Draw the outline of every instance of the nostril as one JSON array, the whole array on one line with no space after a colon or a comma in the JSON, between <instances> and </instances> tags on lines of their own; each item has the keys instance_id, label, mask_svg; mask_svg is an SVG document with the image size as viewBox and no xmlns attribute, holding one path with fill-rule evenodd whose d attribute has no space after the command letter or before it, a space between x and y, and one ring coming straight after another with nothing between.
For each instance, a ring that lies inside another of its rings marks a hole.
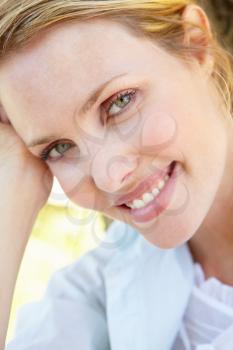
<instances>
[{"instance_id":1,"label":"nostril","mask_svg":"<svg viewBox=\"0 0 233 350\"><path fill-rule=\"evenodd\" d=\"M168 174L170 177L176 165L176 161L173 161L170 166L170 168Z\"/></svg>"}]
</instances>

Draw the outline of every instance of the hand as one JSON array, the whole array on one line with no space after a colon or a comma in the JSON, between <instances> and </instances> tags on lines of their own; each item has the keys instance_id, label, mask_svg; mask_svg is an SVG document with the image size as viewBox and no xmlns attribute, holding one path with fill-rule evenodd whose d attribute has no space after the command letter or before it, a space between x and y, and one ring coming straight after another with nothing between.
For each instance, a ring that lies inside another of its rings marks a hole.
<instances>
[{"instance_id":1,"label":"hand","mask_svg":"<svg viewBox=\"0 0 233 350\"><path fill-rule=\"evenodd\" d=\"M53 177L46 163L33 155L26 147L22 139L21 139L0 107L0 191L1 195L0 206L0 301L1 316L0 337L0 348L4 349L5 340L16 279L26 246L39 210L43 207L46 202L51 191L53 181Z\"/></svg>"},{"instance_id":2,"label":"hand","mask_svg":"<svg viewBox=\"0 0 233 350\"><path fill-rule=\"evenodd\" d=\"M29 201L30 205L34 205L35 209L40 210L46 202L51 191L53 180L53 175L45 162L35 156L27 149L25 144L16 132L3 112L0 117L0 181L1 203L4 203L5 199L9 204L9 196L13 196L12 200L21 202L22 206L26 205L25 201ZM4 198L4 192L6 197Z\"/></svg>"}]
</instances>

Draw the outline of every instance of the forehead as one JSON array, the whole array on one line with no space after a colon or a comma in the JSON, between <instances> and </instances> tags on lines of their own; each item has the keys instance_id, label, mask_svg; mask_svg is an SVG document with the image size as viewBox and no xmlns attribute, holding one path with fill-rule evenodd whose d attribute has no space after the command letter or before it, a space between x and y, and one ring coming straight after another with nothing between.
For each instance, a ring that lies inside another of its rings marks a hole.
<instances>
[{"instance_id":1,"label":"forehead","mask_svg":"<svg viewBox=\"0 0 233 350\"><path fill-rule=\"evenodd\" d=\"M40 125L56 118L56 122L64 119L64 113L72 113L74 107L83 104L89 92L95 89L114 76L127 72L145 73L148 68L149 74L153 64L156 70L161 69L166 57L165 53L157 48L157 56L150 57L148 50L152 49L156 56L156 47L152 47L150 41L134 36L124 25L105 19L96 19L90 21L77 23L76 21L66 22L54 26L38 35L28 47L20 50L0 66L0 99L8 108L9 114L21 117L21 125L25 128L27 122L33 117L35 121L40 121ZM13 105L9 100L14 101ZM151 68L149 63L151 59Z\"/></svg>"},{"instance_id":2,"label":"forehead","mask_svg":"<svg viewBox=\"0 0 233 350\"><path fill-rule=\"evenodd\" d=\"M48 83L52 80L57 80L61 82L79 79L80 83L85 82L90 86L93 84L93 80L101 78L108 77L110 73L120 73L119 71L123 65L128 66L128 62L127 57L133 57L130 53L134 54L141 49L142 42L136 37L131 35L124 25L105 19L96 19L91 21L83 22L78 23L74 21L56 25L40 34L36 38L26 49L22 49L12 56L0 66L0 71L14 87L20 86L20 89L28 87L29 89L40 87L39 82ZM137 60L136 55L133 60Z\"/></svg>"}]
</instances>

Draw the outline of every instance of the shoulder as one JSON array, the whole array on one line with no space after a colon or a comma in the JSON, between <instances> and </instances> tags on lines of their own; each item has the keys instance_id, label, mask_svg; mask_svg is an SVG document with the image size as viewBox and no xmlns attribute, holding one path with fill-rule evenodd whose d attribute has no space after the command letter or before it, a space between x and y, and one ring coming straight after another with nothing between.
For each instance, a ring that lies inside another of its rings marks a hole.
<instances>
[{"instance_id":1,"label":"shoulder","mask_svg":"<svg viewBox=\"0 0 233 350\"><path fill-rule=\"evenodd\" d=\"M76 295L77 287L82 289L90 283L95 284L101 283L103 278L102 276L104 271L113 261L120 254L126 254L126 251L133 250L141 238L139 233L130 226L120 221L114 220L110 225L104 236L101 240L96 248L92 249L77 259L72 263L54 272L48 284L47 292L54 295L58 292L59 288L58 287L62 285L65 289L69 286L70 294L72 290L71 286L73 286Z\"/></svg>"},{"instance_id":2,"label":"shoulder","mask_svg":"<svg viewBox=\"0 0 233 350\"><path fill-rule=\"evenodd\" d=\"M136 237L132 229L124 224L119 222L113 222L107 231L105 238L98 247L85 254L69 265L62 268L53 273L49 281L45 292L41 300L28 303L22 306L17 314L14 338L7 346L5 350L48 349L60 349L64 350L73 348L91 350L109 350L109 344L108 329L106 323L106 312L105 283L104 270L119 252L129 248L129 247Z\"/></svg>"},{"instance_id":3,"label":"shoulder","mask_svg":"<svg viewBox=\"0 0 233 350\"><path fill-rule=\"evenodd\" d=\"M186 244L170 249L163 249L155 246L150 243L135 229L131 226L115 219L109 227L105 235L101 240L100 244L95 248L86 253L71 264L55 272L49 282L47 291L51 294L56 295L61 288L69 292L71 298L73 291L77 296L77 288L83 290L91 285L100 286L110 271L120 271L123 267L126 272L132 264L134 270L142 268L144 265L149 271L148 260L152 259L154 263L154 269L160 270L161 266L167 265L169 270L169 265L173 260L183 269L188 266L192 265L192 261L189 250Z\"/></svg>"},{"instance_id":4,"label":"shoulder","mask_svg":"<svg viewBox=\"0 0 233 350\"><path fill-rule=\"evenodd\" d=\"M96 300L96 303L100 304L104 303L103 297L104 281L104 272L112 263L118 255L128 256L127 255L126 251L133 250L136 243L140 238L140 234L130 226L122 222L114 220L110 225L104 236L98 246L84 254L68 265L55 271L51 276L48 283L45 294L45 297L54 298L66 298L70 300L75 299L85 298Z\"/></svg>"},{"instance_id":5,"label":"shoulder","mask_svg":"<svg viewBox=\"0 0 233 350\"><path fill-rule=\"evenodd\" d=\"M153 273L153 275L166 270L169 272L172 264L176 264L181 273L186 274L188 269L191 269L192 261L187 245L185 244L173 249L163 249L155 246L150 243L136 230L131 226L116 220L112 222L107 231L99 246L86 253L71 264L63 268L56 271L51 277L47 286L46 295L57 298L64 297L71 299L90 298L98 304L104 306L105 302L104 289L106 286L106 282L112 274L119 276L119 284L121 278L128 278L138 271L144 271L145 276Z\"/></svg>"},{"instance_id":6,"label":"shoulder","mask_svg":"<svg viewBox=\"0 0 233 350\"><path fill-rule=\"evenodd\" d=\"M185 279L183 273L178 265L186 266L183 248L167 250L160 249L149 243L140 233L130 226L120 221L113 221L99 246L85 254L69 265L56 271L50 278L45 294L40 301L26 304L19 311L16 324L15 337L5 350L48 349L55 348L61 350L77 347L88 350L110 350L108 331L110 327L112 336L118 342L119 331L122 323L116 324L116 320L120 320L123 314L128 315L136 311L143 316L156 302L155 308L159 309L161 303L161 299L165 292L171 290L170 286L183 286ZM186 292L178 294L183 296L181 300L185 300ZM174 302L171 296L171 306ZM141 305L138 300L144 301ZM145 315L145 320L150 318ZM126 336L131 332L125 332ZM157 294L157 299L153 297Z\"/></svg>"}]
</instances>

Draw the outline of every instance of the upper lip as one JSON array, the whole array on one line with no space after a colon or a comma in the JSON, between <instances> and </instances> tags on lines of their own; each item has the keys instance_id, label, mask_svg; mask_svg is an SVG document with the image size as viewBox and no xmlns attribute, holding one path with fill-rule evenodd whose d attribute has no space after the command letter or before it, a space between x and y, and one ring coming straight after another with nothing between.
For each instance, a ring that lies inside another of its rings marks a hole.
<instances>
[{"instance_id":1,"label":"upper lip","mask_svg":"<svg viewBox=\"0 0 233 350\"><path fill-rule=\"evenodd\" d=\"M171 162L166 168L160 170L156 170L156 173L154 173L142 180L139 184L134 190L129 192L122 196L117 197L114 201L114 205L117 206L131 202L135 199L137 199L141 198L142 194L146 192L150 192L152 187L158 184L159 180L161 180L165 175L169 173L172 168L173 163L175 162Z\"/></svg>"}]
</instances>

